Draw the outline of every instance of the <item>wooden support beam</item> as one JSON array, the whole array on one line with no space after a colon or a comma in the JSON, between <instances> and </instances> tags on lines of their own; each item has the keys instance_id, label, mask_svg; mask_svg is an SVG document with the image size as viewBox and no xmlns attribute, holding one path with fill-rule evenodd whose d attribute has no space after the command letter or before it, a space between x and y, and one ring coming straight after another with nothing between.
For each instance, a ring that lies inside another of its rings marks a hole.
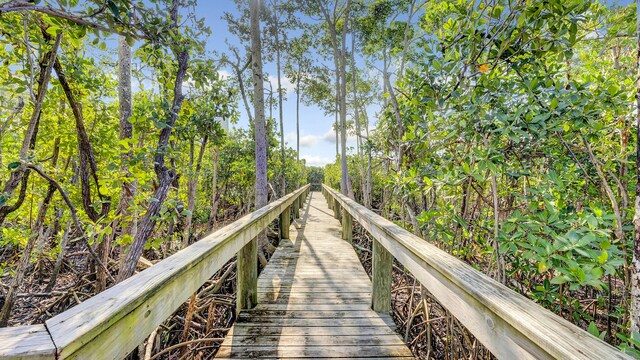
<instances>
[{"instance_id":1,"label":"wooden support beam","mask_svg":"<svg viewBox=\"0 0 640 360\"><path fill-rule=\"evenodd\" d=\"M377 312L388 313L391 311L391 299L392 271L393 257L377 240L373 240L372 273L372 309Z\"/></svg>"},{"instance_id":2,"label":"wooden support beam","mask_svg":"<svg viewBox=\"0 0 640 360\"><path fill-rule=\"evenodd\" d=\"M257 271L258 267L257 262L257 238L254 238L237 253L237 288L236 309L236 313L246 309L251 309L257 305Z\"/></svg>"},{"instance_id":3,"label":"wooden support beam","mask_svg":"<svg viewBox=\"0 0 640 360\"><path fill-rule=\"evenodd\" d=\"M347 209L343 209L342 212L342 240L346 240L350 243L352 243L353 227L352 220L352 216L345 210Z\"/></svg>"},{"instance_id":4,"label":"wooden support beam","mask_svg":"<svg viewBox=\"0 0 640 360\"><path fill-rule=\"evenodd\" d=\"M281 213L280 218L280 239L289 239L290 233L289 234L291 219L290 220L291 215L291 212L290 207L288 207Z\"/></svg>"},{"instance_id":5,"label":"wooden support beam","mask_svg":"<svg viewBox=\"0 0 640 360\"><path fill-rule=\"evenodd\" d=\"M300 205L299 207L300 198L296 198L292 206L294 211L294 219L296 219L300 217Z\"/></svg>"},{"instance_id":6,"label":"wooden support beam","mask_svg":"<svg viewBox=\"0 0 640 360\"><path fill-rule=\"evenodd\" d=\"M332 208L334 213L334 218L336 219L340 219L340 205L337 199L334 199Z\"/></svg>"}]
</instances>

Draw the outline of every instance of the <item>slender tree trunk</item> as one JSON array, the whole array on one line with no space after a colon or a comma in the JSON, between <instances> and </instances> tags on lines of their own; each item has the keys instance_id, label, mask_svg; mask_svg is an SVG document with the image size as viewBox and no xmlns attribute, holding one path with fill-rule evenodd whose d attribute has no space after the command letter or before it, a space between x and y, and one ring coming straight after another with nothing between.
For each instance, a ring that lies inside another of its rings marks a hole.
<instances>
[{"instance_id":1,"label":"slender tree trunk","mask_svg":"<svg viewBox=\"0 0 640 360\"><path fill-rule=\"evenodd\" d=\"M360 116L358 102L357 79L357 69L355 60L356 38L355 31L352 31L351 58L352 86L355 129L356 135L356 147L358 159L357 163L358 163L361 182L361 188L362 196L365 207L369 207L365 199L368 191L366 181L364 181L365 175L365 165L361 143L361 131Z\"/></svg>"},{"instance_id":2,"label":"slender tree trunk","mask_svg":"<svg viewBox=\"0 0 640 360\"><path fill-rule=\"evenodd\" d=\"M630 316L631 322L630 331L640 332L640 0L636 0L637 15L637 53L636 64L637 68L636 91L636 109L637 113L636 134L636 190L634 219L633 220L635 233L633 247L633 254L631 270L631 297Z\"/></svg>"},{"instance_id":3,"label":"slender tree trunk","mask_svg":"<svg viewBox=\"0 0 640 360\"><path fill-rule=\"evenodd\" d=\"M208 225L207 231L212 231L215 225L218 205L217 189L218 185L217 183L218 179L218 168L219 148L217 145L214 149L213 164L212 190L211 207L211 212Z\"/></svg>"},{"instance_id":4,"label":"slender tree trunk","mask_svg":"<svg viewBox=\"0 0 640 360\"><path fill-rule=\"evenodd\" d=\"M110 209L110 200L101 193L100 188L97 165L94 154L85 126L83 113L81 105L76 98L63 70L60 62L56 59L54 66L58 79L74 115L78 147L79 162L78 171L80 175L82 202L83 207L88 216L92 221L96 222L101 218L106 216ZM95 187L101 202L101 211L97 212L93 206L94 202L91 195L91 190L90 177L93 177Z\"/></svg>"},{"instance_id":5,"label":"slender tree trunk","mask_svg":"<svg viewBox=\"0 0 640 360\"><path fill-rule=\"evenodd\" d=\"M278 95L279 119L281 151L281 166L279 178L281 192L280 196L286 195L285 172L285 146L284 139L283 116L283 98L281 82L281 55L279 34L278 13L278 9L277 0L274 0L274 24L275 36L276 58L277 75L278 89L277 87Z\"/></svg>"},{"instance_id":6,"label":"slender tree trunk","mask_svg":"<svg viewBox=\"0 0 640 360\"><path fill-rule=\"evenodd\" d=\"M252 67L254 91L255 141L256 176L255 193L255 208L258 209L267 205L268 201L267 157L268 147L267 129L264 111L264 80L263 75L260 32L259 15L260 0L251 0L251 35ZM261 249L266 241L266 235L263 231L258 237L258 242Z\"/></svg>"},{"instance_id":7,"label":"slender tree trunk","mask_svg":"<svg viewBox=\"0 0 640 360\"><path fill-rule=\"evenodd\" d=\"M298 63L298 75L296 79L296 148L297 158L298 164L300 161L300 110L300 78L301 74L300 70L300 66Z\"/></svg>"},{"instance_id":8,"label":"slender tree trunk","mask_svg":"<svg viewBox=\"0 0 640 360\"><path fill-rule=\"evenodd\" d=\"M365 195L364 203L367 208L372 209L372 182L371 178L372 168L372 151L371 146L367 146L367 157L366 180L366 187L367 191ZM366 112L366 108L363 107L364 120L366 120L365 126L365 130L367 141L369 138L369 133L368 116Z\"/></svg>"},{"instance_id":9,"label":"slender tree trunk","mask_svg":"<svg viewBox=\"0 0 640 360\"><path fill-rule=\"evenodd\" d=\"M197 189L202 163L204 152L206 148L208 141L208 136L205 136L202 140L198 155L195 166L195 171L190 176L188 183L188 204L187 209L188 211L186 221L185 230L184 245L188 246L190 242L189 239L192 232L191 230L193 217L193 213L195 209L195 205Z\"/></svg>"},{"instance_id":10,"label":"slender tree trunk","mask_svg":"<svg viewBox=\"0 0 640 360\"><path fill-rule=\"evenodd\" d=\"M336 86L335 93L336 91L335 106L335 118L334 122L335 140L336 156L336 160L338 159L340 154L339 145L339 132L340 128L339 123L340 109L339 111L340 105L340 84L339 67L337 58L334 58L335 67L336 67L335 73L336 81Z\"/></svg>"},{"instance_id":11,"label":"slender tree trunk","mask_svg":"<svg viewBox=\"0 0 640 360\"><path fill-rule=\"evenodd\" d=\"M347 160L347 149L346 151L347 133L346 121L347 113L346 98L347 88L346 53L346 33L349 21L349 16L350 0L347 5L345 24L343 24L340 57L341 88L340 97L340 124L341 146L341 190L342 194L353 197L349 184L349 178Z\"/></svg>"},{"instance_id":12,"label":"slender tree trunk","mask_svg":"<svg viewBox=\"0 0 640 360\"><path fill-rule=\"evenodd\" d=\"M242 75L243 71L247 68L246 64L243 68L240 68L239 61L240 61L238 56L238 62L235 64L231 64L235 71L239 87L240 92L243 102L249 121L249 122L253 122L253 116L250 109L248 98L246 92Z\"/></svg>"},{"instance_id":13,"label":"slender tree trunk","mask_svg":"<svg viewBox=\"0 0 640 360\"><path fill-rule=\"evenodd\" d=\"M402 75L403 77L407 54L409 47L409 30L412 26L412 19L414 14L415 0L411 0L409 12L408 17L405 28L403 38L403 49L401 58L400 63L398 75L401 79Z\"/></svg>"},{"instance_id":14,"label":"slender tree trunk","mask_svg":"<svg viewBox=\"0 0 640 360\"><path fill-rule=\"evenodd\" d=\"M133 127L130 121L132 110L131 69L131 65L132 57L131 48L124 36L120 36L118 40L118 89L119 111L119 139L129 141L126 146L129 150L121 154L122 168L125 178L122 183L119 201L116 210L116 215L120 215L122 219L126 219L129 213L128 210L130 203L135 193L135 183L131 181L128 163L133 156L133 146L130 142L133 136ZM105 237L99 248L99 254L102 260L106 265L108 262L112 245L121 221L117 216L112 225L113 230L111 235ZM106 288L106 274L102 269L98 269L97 276L97 291L100 292ZM131 227L128 226L122 230L122 235L131 235Z\"/></svg>"}]
</instances>

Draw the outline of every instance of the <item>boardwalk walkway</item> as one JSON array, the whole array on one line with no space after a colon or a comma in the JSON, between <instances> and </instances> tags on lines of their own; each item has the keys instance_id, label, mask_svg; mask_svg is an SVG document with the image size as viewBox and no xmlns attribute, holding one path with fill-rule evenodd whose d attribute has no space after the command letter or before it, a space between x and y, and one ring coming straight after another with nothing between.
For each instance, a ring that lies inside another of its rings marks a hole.
<instances>
[{"instance_id":1,"label":"boardwalk walkway","mask_svg":"<svg viewBox=\"0 0 640 360\"><path fill-rule=\"evenodd\" d=\"M340 223L332 215L320 193L312 191L301 213L301 218L292 223L291 240L283 240L258 280L258 296L259 304L256 308L241 313L217 354L219 358L413 358L411 353L394 330L395 325L390 317L370 310L370 281L350 244L340 238Z\"/></svg>"}]
</instances>

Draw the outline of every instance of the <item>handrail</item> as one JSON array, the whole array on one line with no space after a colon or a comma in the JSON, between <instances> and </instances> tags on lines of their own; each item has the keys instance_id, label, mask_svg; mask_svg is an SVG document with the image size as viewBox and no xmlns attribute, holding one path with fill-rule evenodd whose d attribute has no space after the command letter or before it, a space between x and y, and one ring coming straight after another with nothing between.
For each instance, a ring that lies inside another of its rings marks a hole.
<instances>
[{"instance_id":1,"label":"handrail","mask_svg":"<svg viewBox=\"0 0 640 360\"><path fill-rule=\"evenodd\" d=\"M372 297L374 311L376 306L376 296L390 296L391 263L387 266L380 266L387 251L415 276L423 286L483 344L497 357L503 359L632 359L628 355L621 353L617 349L489 277L453 256L369 210L346 196L335 191L323 184L323 192L336 216L341 212L344 219L350 222L352 217L374 237L374 265ZM385 269L389 274L381 274L379 268Z\"/></svg>"},{"instance_id":2,"label":"handrail","mask_svg":"<svg viewBox=\"0 0 640 360\"><path fill-rule=\"evenodd\" d=\"M240 250L249 243L274 220L283 214L288 215L290 207L299 208L308 194L309 184L226 226L149 268L70 309L46 321L46 325L25 326L0 329L0 359L61 359L70 358L83 359L96 358L115 359L122 358L143 341L159 325L163 322ZM290 222L287 215L285 227Z\"/></svg>"}]
</instances>

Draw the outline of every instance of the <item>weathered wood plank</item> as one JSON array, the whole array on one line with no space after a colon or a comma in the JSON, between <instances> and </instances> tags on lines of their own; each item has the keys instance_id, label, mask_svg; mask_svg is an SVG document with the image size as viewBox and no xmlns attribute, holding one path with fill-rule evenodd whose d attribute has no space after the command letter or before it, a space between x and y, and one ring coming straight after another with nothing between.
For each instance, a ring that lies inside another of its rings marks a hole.
<instances>
[{"instance_id":1,"label":"weathered wood plank","mask_svg":"<svg viewBox=\"0 0 640 360\"><path fill-rule=\"evenodd\" d=\"M351 245L352 241L352 235L353 230L352 223L352 218L350 214L346 211L342 211L342 239L348 241Z\"/></svg>"},{"instance_id":2,"label":"weathered wood plank","mask_svg":"<svg viewBox=\"0 0 640 360\"><path fill-rule=\"evenodd\" d=\"M56 359L56 348L47 330L44 325L34 325L30 326L10 327L0 328L0 358L10 360L33 360Z\"/></svg>"},{"instance_id":3,"label":"weathered wood plank","mask_svg":"<svg viewBox=\"0 0 640 360\"><path fill-rule=\"evenodd\" d=\"M391 335L398 336L392 328L383 326L375 327L345 326L337 326L326 327L316 326L312 327L292 326L274 326L264 327L257 323L245 323L240 326L234 326L229 333L230 335L257 336L303 336L307 337L314 336L331 336L338 337L343 336L366 335Z\"/></svg>"},{"instance_id":4,"label":"weathered wood plank","mask_svg":"<svg viewBox=\"0 0 640 360\"><path fill-rule=\"evenodd\" d=\"M387 313L391 311L391 297L392 275L393 257L377 240L373 240L372 277L372 309L378 312Z\"/></svg>"},{"instance_id":5,"label":"weathered wood plank","mask_svg":"<svg viewBox=\"0 0 640 360\"><path fill-rule=\"evenodd\" d=\"M623 354L613 347L476 270L461 261L358 204L354 201L326 187L332 198L375 238L378 242L413 274L443 306L444 306L496 356L505 359L631 359L628 355Z\"/></svg>"},{"instance_id":6,"label":"weathered wood plank","mask_svg":"<svg viewBox=\"0 0 640 360\"><path fill-rule=\"evenodd\" d=\"M290 207L287 207L280 215L280 238L283 239L289 239L290 235L291 217Z\"/></svg>"},{"instance_id":7,"label":"weathered wood plank","mask_svg":"<svg viewBox=\"0 0 640 360\"><path fill-rule=\"evenodd\" d=\"M369 310L370 308L369 304L361 303L363 304L316 304L318 305L310 304L292 304L260 304L254 308L254 311L258 310L283 311L281 310L292 311L331 311L364 310Z\"/></svg>"},{"instance_id":8,"label":"weathered wood plank","mask_svg":"<svg viewBox=\"0 0 640 360\"><path fill-rule=\"evenodd\" d=\"M332 319L355 318L370 318L374 316L369 309L347 310L317 310L313 311L305 310L275 310L259 309L254 308L254 309L240 313L238 317L239 322L255 321L256 318L272 318L274 317L300 319ZM381 318L389 325L390 318Z\"/></svg>"},{"instance_id":9,"label":"weathered wood plank","mask_svg":"<svg viewBox=\"0 0 640 360\"><path fill-rule=\"evenodd\" d=\"M375 346L388 345L405 345L398 335L394 334L361 334L340 336L330 335L319 336L317 335L294 335L284 336L279 334L271 335L261 335L247 335L243 336L239 335L227 335L225 343L232 346L272 346L283 345L287 346L304 344L310 346L358 346L374 344Z\"/></svg>"},{"instance_id":10,"label":"weathered wood plank","mask_svg":"<svg viewBox=\"0 0 640 360\"><path fill-rule=\"evenodd\" d=\"M237 253L237 284L236 307L236 311L239 312L246 309L251 309L257 304L258 300L257 281L258 275L257 252L257 238L254 238Z\"/></svg>"},{"instance_id":11,"label":"weathered wood plank","mask_svg":"<svg viewBox=\"0 0 640 360\"><path fill-rule=\"evenodd\" d=\"M263 358L267 357L288 358L350 358L354 357L385 356L390 356L394 357L412 355L405 345L383 345L379 346L367 344L358 346L333 346L329 347L319 346L234 346L222 345L218 351L219 356L227 358Z\"/></svg>"}]
</instances>

